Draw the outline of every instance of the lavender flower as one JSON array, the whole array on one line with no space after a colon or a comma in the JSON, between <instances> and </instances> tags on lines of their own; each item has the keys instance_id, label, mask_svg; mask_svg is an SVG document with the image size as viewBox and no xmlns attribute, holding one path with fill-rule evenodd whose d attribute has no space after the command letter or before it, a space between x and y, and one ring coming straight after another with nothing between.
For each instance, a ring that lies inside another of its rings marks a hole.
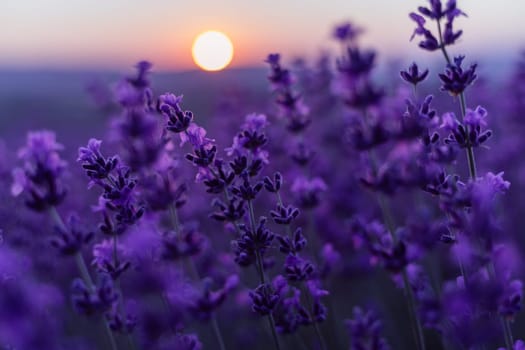
<instances>
[{"instance_id":1,"label":"lavender flower","mask_svg":"<svg viewBox=\"0 0 525 350\"><path fill-rule=\"evenodd\" d=\"M357 48L348 48L348 54L337 61L337 68L339 72L355 79L359 79L364 76L368 76L372 70L375 64L376 53L370 50L368 51L362 51Z\"/></svg>"},{"instance_id":2,"label":"lavender flower","mask_svg":"<svg viewBox=\"0 0 525 350\"><path fill-rule=\"evenodd\" d=\"M400 74L401 78L407 82L415 86L426 79L430 70L427 69L420 73L419 68L415 62L410 65L410 66L407 71L401 71Z\"/></svg>"},{"instance_id":3,"label":"lavender flower","mask_svg":"<svg viewBox=\"0 0 525 350\"><path fill-rule=\"evenodd\" d=\"M477 76L476 72L477 64L472 64L467 70L463 70L461 66L465 56L458 56L454 58L454 63L449 64L446 69L444 74L438 74L443 84L440 90L448 92L453 96L456 96L464 92L466 88L472 84L476 80Z\"/></svg>"},{"instance_id":4,"label":"lavender flower","mask_svg":"<svg viewBox=\"0 0 525 350\"><path fill-rule=\"evenodd\" d=\"M372 311L364 312L360 307L355 307L353 311L353 318L346 322L351 338L351 349L360 350L386 350L390 348L385 339L381 337L382 327L382 323Z\"/></svg>"},{"instance_id":5,"label":"lavender flower","mask_svg":"<svg viewBox=\"0 0 525 350\"><path fill-rule=\"evenodd\" d=\"M166 260L177 260L196 255L203 251L207 241L204 235L197 230L197 228L189 225L184 225L177 233L169 232L164 235L162 242L162 246L161 257Z\"/></svg>"},{"instance_id":6,"label":"lavender flower","mask_svg":"<svg viewBox=\"0 0 525 350\"><path fill-rule=\"evenodd\" d=\"M241 225L239 226L243 234L236 240L235 245L236 262L242 266L248 266L255 262L257 255L264 256L264 254L269 247L276 235L266 227L266 223L267 219L265 217L261 217L255 231L245 225Z\"/></svg>"},{"instance_id":7,"label":"lavender flower","mask_svg":"<svg viewBox=\"0 0 525 350\"><path fill-rule=\"evenodd\" d=\"M106 158L101 154L100 149L102 141L95 139L90 139L88 143L87 147L81 147L79 150L79 156L77 160L82 163L82 167L86 172L87 176L91 178L93 182L89 182L91 186L100 180L106 179L109 175L116 167L118 163L118 157L110 157Z\"/></svg>"},{"instance_id":8,"label":"lavender flower","mask_svg":"<svg viewBox=\"0 0 525 350\"><path fill-rule=\"evenodd\" d=\"M279 107L280 113L287 121L287 130L293 133L301 133L309 125L311 121L308 117L309 110L304 104L300 95L292 90L292 88L294 81L289 71L281 66L279 54L270 54L265 62L270 63L271 73L268 78L273 88L277 93L277 97L276 102Z\"/></svg>"},{"instance_id":9,"label":"lavender flower","mask_svg":"<svg viewBox=\"0 0 525 350\"><path fill-rule=\"evenodd\" d=\"M285 254L290 254L294 255L303 250L307 243L306 239L302 233L302 228L298 228L293 232L293 237L283 236L276 236L280 244L279 250Z\"/></svg>"},{"instance_id":10,"label":"lavender flower","mask_svg":"<svg viewBox=\"0 0 525 350\"><path fill-rule=\"evenodd\" d=\"M270 211L270 214L275 223L281 225L289 225L292 221L296 219L299 214L299 209L289 205L285 207L278 203L276 210Z\"/></svg>"},{"instance_id":11,"label":"lavender flower","mask_svg":"<svg viewBox=\"0 0 525 350\"><path fill-rule=\"evenodd\" d=\"M237 275L233 275L228 277L223 286L217 290L213 291L211 289L211 279L204 279L204 287L203 294L194 302L188 308L193 315L200 321L207 321L212 317L212 313L220 307L224 302L229 293L231 293L237 286L239 282L239 279Z\"/></svg>"},{"instance_id":12,"label":"lavender flower","mask_svg":"<svg viewBox=\"0 0 525 350\"><path fill-rule=\"evenodd\" d=\"M298 205L302 208L309 209L316 207L320 202L320 197L321 193L327 190L327 187L323 180L319 178L314 178L310 180L302 177L298 177L300 178L295 179L291 190L295 194Z\"/></svg>"},{"instance_id":13,"label":"lavender flower","mask_svg":"<svg viewBox=\"0 0 525 350\"><path fill-rule=\"evenodd\" d=\"M499 314L504 317L512 320L521 309L522 308L523 290L523 282L520 280L514 280L509 282L505 285L504 291L500 298L498 310Z\"/></svg>"},{"instance_id":14,"label":"lavender flower","mask_svg":"<svg viewBox=\"0 0 525 350\"><path fill-rule=\"evenodd\" d=\"M356 26L350 22L345 22L335 27L333 31L332 36L343 44L347 43L351 43L356 40L359 35L363 32L363 29Z\"/></svg>"},{"instance_id":15,"label":"lavender flower","mask_svg":"<svg viewBox=\"0 0 525 350\"><path fill-rule=\"evenodd\" d=\"M525 350L525 342L522 340L516 340L516 341L513 345L512 350ZM498 350L506 350L506 348L498 348Z\"/></svg>"},{"instance_id":16,"label":"lavender flower","mask_svg":"<svg viewBox=\"0 0 525 350\"><path fill-rule=\"evenodd\" d=\"M492 130L482 130L486 125L485 118L488 112L483 108L479 106L474 110L468 109L463 122L461 122L455 117L454 113L447 113L442 117L443 122L441 127L452 133L443 141L448 144L455 144L461 148L467 148L478 147L488 140L492 135Z\"/></svg>"},{"instance_id":17,"label":"lavender flower","mask_svg":"<svg viewBox=\"0 0 525 350\"><path fill-rule=\"evenodd\" d=\"M304 281L310 279L315 270L314 265L307 260L300 257L296 255L288 255L285 262L284 266L284 270L286 278L291 281Z\"/></svg>"},{"instance_id":18,"label":"lavender flower","mask_svg":"<svg viewBox=\"0 0 525 350\"><path fill-rule=\"evenodd\" d=\"M51 243L52 246L57 249L60 254L68 256L70 255L74 255L82 250L83 246L91 242L94 236L94 232L87 232L81 229L79 224L79 220L77 216L73 215L68 218L67 232L65 232L57 228L57 236L52 238Z\"/></svg>"},{"instance_id":19,"label":"lavender flower","mask_svg":"<svg viewBox=\"0 0 525 350\"><path fill-rule=\"evenodd\" d=\"M139 321L133 306L134 303L130 302L121 311L116 304L113 304L112 310L106 314L106 319L110 328L114 332L124 334L130 334L134 332Z\"/></svg>"},{"instance_id":20,"label":"lavender flower","mask_svg":"<svg viewBox=\"0 0 525 350\"><path fill-rule=\"evenodd\" d=\"M127 108L146 107L150 110L152 102L152 93L149 87L150 83L147 77L151 69L152 65L150 62L145 61L141 61L136 65L137 71L137 76L128 77L118 83L115 90L116 98L121 105Z\"/></svg>"},{"instance_id":21,"label":"lavender flower","mask_svg":"<svg viewBox=\"0 0 525 350\"><path fill-rule=\"evenodd\" d=\"M135 223L144 215L145 208L137 201L135 188L137 183L135 178L131 174L131 169L119 163L118 157L111 157L105 158L100 151L101 141L95 139L91 139L86 147L79 148L79 156L78 160L86 171L86 173L91 180L88 186L99 185L104 191L99 200L99 204L95 209L103 213L104 220L99 229L104 233L110 235L119 235L125 232L127 228ZM110 217L113 212L113 218Z\"/></svg>"},{"instance_id":22,"label":"lavender flower","mask_svg":"<svg viewBox=\"0 0 525 350\"><path fill-rule=\"evenodd\" d=\"M124 272L130 268L131 264L129 257L129 253L123 245L117 243L117 244L109 240L105 240L93 246L93 258L92 265L96 268L98 272L110 275L113 280L117 280L121 275Z\"/></svg>"},{"instance_id":23,"label":"lavender flower","mask_svg":"<svg viewBox=\"0 0 525 350\"><path fill-rule=\"evenodd\" d=\"M16 196L25 193L27 197L25 202L28 207L36 211L44 211L61 203L65 199L66 191L63 181L66 168L66 162L60 158L59 152L63 149L62 145L56 142L55 133L48 131L37 131L28 133L25 146L18 151L18 158L24 162L23 167L13 169L13 176L14 181L11 188L11 195Z\"/></svg>"},{"instance_id":24,"label":"lavender flower","mask_svg":"<svg viewBox=\"0 0 525 350\"><path fill-rule=\"evenodd\" d=\"M250 294L253 303L252 306L252 310L257 313L261 315L266 315L271 314L273 310L276 306L280 299L279 294L275 290L270 284L261 284L254 290Z\"/></svg>"},{"instance_id":25,"label":"lavender flower","mask_svg":"<svg viewBox=\"0 0 525 350\"><path fill-rule=\"evenodd\" d=\"M112 280L110 276L106 274L101 274L99 282L93 289L85 284L83 280L79 279L74 280L72 287L72 301L75 308L78 312L89 316L92 315L104 313L110 310L114 302L118 300L118 295L114 288Z\"/></svg>"},{"instance_id":26,"label":"lavender flower","mask_svg":"<svg viewBox=\"0 0 525 350\"><path fill-rule=\"evenodd\" d=\"M182 101L182 96L176 96L172 94L168 93L160 96L157 104L157 108L162 114L168 118L168 123L166 127L167 130L176 133L181 133L187 130L191 124L193 120L193 113L190 111L183 111L180 106L180 102Z\"/></svg>"},{"instance_id":27,"label":"lavender flower","mask_svg":"<svg viewBox=\"0 0 525 350\"><path fill-rule=\"evenodd\" d=\"M449 0L445 8L444 9L440 0L429 0L430 4L430 8L422 7L418 7L418 12L422 14L422 16L414 12L410 13L410 18L416 22L417 26L412 35L411 40L417 35L423 37L423 39L419 44L420 48L430 51L434 51L438 49L443 49L445 46L454 44L462 34L462 30L454 31L453 26L455 18L462 16L466 16L466 14L456 7L456 0ZM431 31L425 28L425 20L423 16L437 22L439 35L439 42ZM446 18L445 28L442 35L440 21L444 18Z\"/></svg>"}]
</instances>

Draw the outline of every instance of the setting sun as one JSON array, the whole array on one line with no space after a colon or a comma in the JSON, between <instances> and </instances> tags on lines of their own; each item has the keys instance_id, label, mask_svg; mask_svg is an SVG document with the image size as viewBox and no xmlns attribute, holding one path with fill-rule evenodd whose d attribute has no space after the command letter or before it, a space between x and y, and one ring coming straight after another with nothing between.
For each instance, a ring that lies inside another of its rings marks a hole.
<instances>
[{"instance_id":1,"label":"setting sun","mask_svg":"<svg viewBox=\"0 0 525 350\"><path fill-rule=\"evenodd\" d=\"M195 40L192 47L192 53L193 59L198 66L204 70L209 71L216 71L224 69L231 61L233 57L233 45L231 41L224 33L217 31L206 31L208 32L201 33Z\"/></svg>"}]
</instances>

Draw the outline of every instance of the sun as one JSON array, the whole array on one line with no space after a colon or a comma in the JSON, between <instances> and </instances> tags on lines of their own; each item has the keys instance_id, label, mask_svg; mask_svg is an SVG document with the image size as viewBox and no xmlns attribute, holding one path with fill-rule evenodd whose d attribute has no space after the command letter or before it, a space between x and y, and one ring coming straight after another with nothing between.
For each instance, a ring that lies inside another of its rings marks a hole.
<instances>
[{"instance_id":1,"label":"sun","mask_svg":"<svg viewBox=\"0 0 525 350\"><path fill-rule=\"evenodd\" d=\"M233 45L231 41L224 33L217 31L207 31L197 36L192 47L192 55L195 62L201 69L208 71L216 71L224 69L231 61L233 57Z\"/></svg>"}]
</instances>

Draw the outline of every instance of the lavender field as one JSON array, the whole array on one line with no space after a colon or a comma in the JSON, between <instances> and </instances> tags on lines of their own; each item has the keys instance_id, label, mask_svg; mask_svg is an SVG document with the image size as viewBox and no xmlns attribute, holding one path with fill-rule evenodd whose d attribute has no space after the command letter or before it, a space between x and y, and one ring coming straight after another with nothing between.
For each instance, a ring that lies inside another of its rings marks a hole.
<instances>
[{"instance_id":1,"label":"lavender field","mask_svg":"<svg viewBox=\"0 0 525 350\"><path fill-rule=\"evenodd\" d=\"M121 71L0 70L0 350L197 350L201 349L302 350L350 349L355 350L418 349L525 350L525 315L521 312L525 272L524 205L525 183L525 50L509 67L482 66L485 59L457 49L464 36L460 23L477 20L462 11L462 1L423 0L406 18L414 30L405 34L407 47L418 47L432 59L383 64L374 48L361 43L367 32L367 23L340 22L325 30L337 50L319 53L315 59L291 57L272 51L260 59L265 68L233 68L215 72L193 71L173 73L160 72L146 54L132 67L122 67Z\"/></svg>"}]
</instances>

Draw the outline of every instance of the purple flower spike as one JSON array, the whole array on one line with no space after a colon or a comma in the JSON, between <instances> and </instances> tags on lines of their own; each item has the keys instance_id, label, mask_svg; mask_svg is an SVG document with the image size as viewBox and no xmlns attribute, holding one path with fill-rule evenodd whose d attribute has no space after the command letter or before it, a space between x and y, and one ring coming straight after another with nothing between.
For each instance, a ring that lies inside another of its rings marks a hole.
<instances>
[{"instance_id":1,"label":"purple flower spike","mask_svg":"<svg viewBox=\"0 0 525 350\"><path fill-rule=\"evenodd\" d=\"M18 158L23 161L23 166L19 168L15 168L12 173L14 179L11 189L11 195L17 196L23 193L27 193L26 205L30 208L36 211L43 211L62 202L66 194L66 190L62 182L66 169L66 162L60 158L59 152L63 149L62 145L56 142L55 133L48 131L28 132L26 142L26 146L18 151Z\"/></svg>"},{"instance_id":2,"label":"purple flower spike","mask_svg":"<svg viewBox=\"0 0 525 350\"><path fill-rule=\"evenodd\" d=\"M252 300L252 310L257 313L264 316L270 314L274 309L280 300L280 296L270 284L261 284L254 290L250 292L250 296Z\"/></svg>"},{"instance_id":3,"label":"purple flower spike","mask_svg":"<svg viewBox=\"0 0 525 350\"><path fill-rule=\"evenodd\" d=\"M299 227L294 231L293 237L281 236L277 236L277 240L279 241L280 245L279 249L282 253L286 254L290 254L294 255L301 251L305 247L307 243L306 239L302 233L302 229Z\"/></svg>"},{"instance_id":4,"label":"purple flower spike","mask_svg":"<svg viewBox=\"0 0 525 350\"><path fill-rule=\"evenodd\" d=\"M391 349L385 339L381 337L381 333L383 327L382 323L372 311L364 312L361 308L357 307L353 311L353 319L347 321L346 323L350 334L351 342L351 348L355 349L386 350Z\"/></svg>"},{"instance_id":5,"label":"purple flower spike","mask_svg":"<svg viewBox=\"0 0 525 350\"><path fill-rule=\"evenodd\" d=\"M81 251L82 247L87 244L92 240L94 236L94 232L86 232L80 229L79 228L79 220L77 216L71 216L68 220L67 231L65 232L57 228L57 236L51 239L51 245L58 250L61 255L73 255L80 251Z\"/></svg>"},{"instance_id":6,"label":"purple flower spike","mask_svg":"<svg viewBox=\"0 0 525 350\"><path fill-rule=\"evenodd\" d=\"M160 96L157 103L157 110L169 119L166 128L169 131L176 133L181 133L187 130L192 123L193 119L193 113L190 111L183 111L180 106L182 99L182 95L179 96L169 93Z\"/></svg>"},{"instance_id":7,"label":"purple flower spike","mask_svg":"<svg viewBox=\"0 0 525 350\"><path fill-rule=\"evenodd\" d=\"M211 279L207 278L204 281L204 289L202 295L193 303L188 308L193 315L194 317L200 321L208 321L212 316L213 312L219 308L223 304L227 297L237 286L239 282L239 279L237 275L232 275L227 279L222 287L216 290L212 291L211 288L212 283Z\"/></svg>"},{"instance_id":8,"label":"purple flower spike","mask_svg":"<svg viewBox=\"0 0 525 350\"><path fill-rule=\"evenodd\" d=\"M199 254L204 248L207 238L198 231L196 227L190 227L183 226L176 235L169 233L164 236L162 243L161 257L166 260L178 260L186 257L190 257Z\"/></svg>"},{"instance_id":9,"label":"purple flower spike","mask_svg":"<svg viewBox=\"0 0 525 350\"><path fill-rule=\"evenodd\" d=\"M332 34L333 38L342 43L353 42L363 32L362 28L356 27L353 23L345 22L335 27Z\"/></svg>"},{"instance_id":10,"label":"purple flower spike","mask_svg":"<svg viewBox=\"0 0 525 350\"><path fill-rule=\"evenodd\" d=\"M271 69L271 74L267 77L271 84L275 89L284 88L288 88L292 83L292 78L289 70L282 68L280 62L280 54L276 53L271 53L273 54L269 54L265 62L269 64Z\"/></svg>"},{"instance_id":11,"label":"purple flower spike","mask_svg":"<svg viewBox=\"0 0 525 350\"><path fill-rule=\"evenodd\" d=\"M277 204L276 210L271 210L270 214L276 224L283 225L289 225L292 221L296 219L299 214L299 209L296 208L290 205L286 206L282 206L281 204Z\"/></svg>"},{"instance_id":12,"label":"purple flower spike","mask_svg":"<svg viewBox=\"0 0 525 350\"><path fill-rule=\"evenodd\" d=\"M306 209L310 209L316 207L320 202L320 194L328 189L324 181L320 178L307 179L303 177L295 179L291 191L295 194L299 206Z\"/></svg>"},{"instance_id":13,"label":"purple flower spike","mask_svg":"<svg viewBox=\"0 0 525 350\"><path fill-rule=\"evenodd\" d=\"M461 122L455 117L454 113L446 113L442 118L442 123L441 127L451 132L444 141L447 144L457 145L462 148L474 147L478 147L492 137L492 130L486 130L482 127L486 125L485 117L488 114L484 108L478 106L475 111L468 108L463 122Z\"/></svg>"},{"instance_id":14,"label":"purple flower spike","mask_svg":"<svg viewBox=\"0 0 525 350\"><path fill-rule=\"evenodd\" d=\"M290 281L303 281L307 280L311 277L315 270L314 265L307 260L295 255L288 255L285 262L284 267L286 278Z\"/></svg>"},{"instance_id":15,"label":"purple flower spike","mask_svg":"<svg viewBox=\"0 0 525 350\"><path fill-rule=\"evenodd\" d=\"M148 78L152 64L146 61L140 61L136 66L136 75L128 77L119 82L115 90L116 99L123 107L132 108L142 108L151 109L152 101L152 92L150 88L150 82Z\"/></svg>"},{"instance_id":16,"label":"purple flower spike","mask_svg":"<svg viewBox=\"0 0 525 350\"><path fill-rule=\"evenodd\" d=\"M357 48L348 48L347 55L337 61L337 67L338 71L342 73L351 78L357 79L363 76L369 75L375 65L375 61L376 55L375 51L370 50L366 51L362 51Z\"/></svg>"},{"instance_id":17,"label":"purple flower spike","mask_svg":"<svg viewBox=\"0 0 525 350\"><path fill-rule=\"evenodd\" d=\"M456 7L456 0L449 0L445 8L444 8L440 0L429 0L430 4L430 8L424 7L419 7L418 12L424 16L412 12L409 17L416 22L417 26L412 35L411 40L417 35L423 37L423 39L419 44L420 48L430 51L434 51L448 45L453 45L462 34L462 30L456 31L453 30L453 25L454 19L462 15L466 17L466 14ZM441 26L440 21L444 18L446 18L445 29L444 27L442 42L438 42L436 38L429 30L425 28L425 20L423 16L434 21L437 21L439 26Z\"/></svg>"},{"instance_id":18,"label":"purple flower spike","mask_svg":"<svg viewBox=\"0 0 525 350\"><path fill-rule=\"evenodd\" d=\"M420 73L419 68L415 62L410 65L410 66L407 71L401 71L400 74L402 79L409 83L414 85L415 86L426 79L427 75L428 77L429 70L427 69Z\"/></svg>"},{"instance_id":19,"label":"purple flower spike","mask_svg":"<svg viewBox=\"0 0 525 350\"><path fill-rule=\"evenodd\" d=\"M280 54L278 53L272 53L268 55L266 60L264 61L272 65L278 65L280 61Z\"/></svg>"},{"instance_id":20,"label":"purple flower spike","mask_svg":"<svg viewBox=\"0 0 525 350\"><path fill-rule=\"evenodd\" d=\"M79 148L77 161L82 163L82 167L86 172L86 173L92 180L91 185L100 180L106 179L109 175L116 167L118 163L118 157L111 157L105 158L100 151L102 140L90 139L87 146Z\"/></svg>"},{"instance_id":21,"label":"purple flower spike","mask_svg":"<svg viewBox=\"0 0 525 350\"><path fill-rule=\"evenodd\" d=\"M145 88L149 86L150 84L149 80L147 79L147 75L151 69L153 65L149 62L144 60L137 63L136 67L137 69L137 76L135 77L131 77L127 78L127 81L134 86L138 88Z\"/></svg>"},{"instance_id":22,"label":"purple flower spike","mask_svg":"<svg viewBox=\"0 0 525 350\"><path fill-rule=\"evenodd\" d=\"M413 40L416 35L423 37L423 40L419 42L419 47L425 50L430 51L434 51L439 49L440 45L438 41L434 35L429 30L424 27L425 19L421 16L415 13L410 13L410 18L416 22L417 26L409 40Z\"/></svg>"},{"instance_id":23,"label":"purple flower spike","mask_svg":"<svg viewBox=\"0 0 525 350\"><path fill-rule=\"evenodd\" d=\"M472 64L467 70L463 70L461 66L465 56L458 56L454 58L454 63L447 66L444 74L438 74L443 84L440 90L449 92L452 96L456 96L462 93L469 86L476 80L477 76L476 72L477 64Z\"/></svg>"},{"instance_id":24,"label":"purple flower spike","mask_svg":"<svg viewBox=\"0 0 525 350\"><path fill-rule=\"evenodd\" d=\"M268 176L265 177L263 181L264 182L264 186L267 191L273 193L275 193L279 191L281 187L283 179L281 174L278 172L276 172L273 177L273 180Z\"/></svg>"},{"instance_id":25,"label":"purple flower spike","mask_svg":"<svg viewBox=\"0 0 525 350\"><path fill-rule=\"evenodd\" d=\"M525 342L522 340L516 340L514 344L512 349L515 350L525 350ZM507 350L506 348L502 347L500 348L497 349L499 350Z\"/></svg>"},{"instance_id":26,"label":"purple flower spike","mask_svg":"<svg viewBox=\"0 0 525 350\"><path fill-rule=\"evenodd\" d=\"M242 266L250 266L255 260L256 254L260 254L260 256L264 256L265 251L269 248L276 235L266 227L266 217L260 217L259 222L254 232L245 225L240 225L240 229L244 232L241 237L238 238L235 243L236 256L235 261Z\"/></svg>"},{"instance_id":27,"label":"purple flower spike","mask_svg":"<svg viewBox=\"0 0 525 350\"><path fill-rule=\"evenodd\" d=\"M499 314L508 319L513 320L517 313L521 310L522 306L523 294L523 282L520 280L515 280L508 282L504 289L503 295L501 296L499 301L498 310Z\"/></svg>"},{"instance_id":28,"label":"purple flower spike","mask_svg":"<svg viewBox=\"0 0 525 350\"><path fill-rule=\"evenodd\" d=\"M101 274L99 282L94 290L87 286L83 280L79 279L74 280L72 286L72 301L75 308L79 313L89 316L104 313L110 310L114 302L117 302L119 296L114 288L112 280L110 276L106 274Z\"/></svg>"}]
</instances>

